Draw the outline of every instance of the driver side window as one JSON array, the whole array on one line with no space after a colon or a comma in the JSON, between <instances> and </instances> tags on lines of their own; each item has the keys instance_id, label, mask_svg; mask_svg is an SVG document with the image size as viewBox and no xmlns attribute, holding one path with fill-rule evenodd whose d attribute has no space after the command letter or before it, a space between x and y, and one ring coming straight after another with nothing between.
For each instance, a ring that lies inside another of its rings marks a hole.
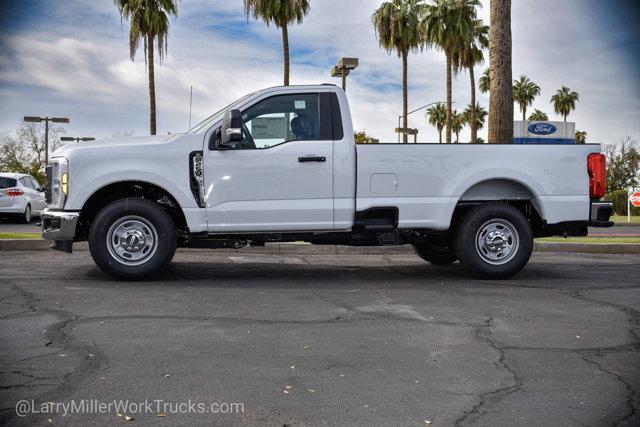
<instances>
[{"instance_id":1,"label":"driver side window","mask_svg":"<svg viewBox=\"0 0 640 427\"><path fill-rule=\"evenodd\" d=\"M320 98L318 94L296 94L292 95L278 95L263 100L243 111L243 133L244 137L241 143L236 144L236 149L266 149L290 141L305 141L322 139L320 129Z\"/></svg>"}]
</instances>

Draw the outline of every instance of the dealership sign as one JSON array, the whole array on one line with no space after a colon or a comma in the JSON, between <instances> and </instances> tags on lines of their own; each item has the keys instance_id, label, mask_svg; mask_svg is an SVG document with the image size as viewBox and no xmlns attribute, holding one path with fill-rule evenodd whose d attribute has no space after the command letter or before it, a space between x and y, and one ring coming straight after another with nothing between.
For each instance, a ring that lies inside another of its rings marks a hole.
<instances>
[{"instance_id":1,"label":"dealership sign","mask_svg":"<svg viewBox=\"0 0 640 427\"><path fill-rule=\"evenodd\" d=\"M632 205L636 207L640 207L640 191L636 191L629 196L629 201Z\"/></svg>"},{"instance_id":2,"label":"dealership sign","mask_svg":"<svg viewBox=\"0 0 640 427\"><path fill-rule=\"evenodd\" d=\"M575 144L575 123L571 122L561 122L544 120L546 121L514 121L514 130L513 143L520 144Z\"/></svg>"},{"instance_id":3,"label":"dealership sign","mask_svg":"<svg viewBox=\"0 0 640 427\"><path fill-rule=\"evenodd\" d=\"M554 124L546 122L536 122L528 126L528 132L537 135L549 135L553 134L557 131L557 127Z\"/></svg>"}]
</instances>

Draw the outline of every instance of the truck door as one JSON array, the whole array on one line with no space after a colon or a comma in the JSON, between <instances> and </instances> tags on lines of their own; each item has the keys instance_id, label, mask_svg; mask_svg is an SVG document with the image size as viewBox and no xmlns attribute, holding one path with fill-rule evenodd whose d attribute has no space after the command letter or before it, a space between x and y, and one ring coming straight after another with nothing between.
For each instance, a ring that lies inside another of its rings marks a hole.
<instances>
[{"instance_id":1,"label":"truck door","mask_svg":"<svg viewBox=\"0 0 640 427\"><path fill-rule=\"evenodd\" d=\"M234 144L230 149L205 149L204 156L205 196L209 232L221 233L230 232L317 231L333 229L333 146L330 93L326 92L277 95L269 95L243 110L243 140Z\"/></svg>"}]
</instances>

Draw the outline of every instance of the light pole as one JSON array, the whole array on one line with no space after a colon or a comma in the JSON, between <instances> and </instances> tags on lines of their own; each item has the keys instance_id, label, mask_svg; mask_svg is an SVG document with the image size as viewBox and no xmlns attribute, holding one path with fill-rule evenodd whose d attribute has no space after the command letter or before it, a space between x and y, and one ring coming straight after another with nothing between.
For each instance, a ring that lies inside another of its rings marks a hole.
<instances>
[{"instance_id":1,"label":"light pole","mask_svg":"<svg viewBox=\"0 0 640 427\"><path fill-rule=\"evenodd\" d=\"M48 125L50 120L53 123L69 123L69 118L55 117L42 117L30 116L26 116L22 119L26 122L33 123L39 123L43 121L45 122L45 165L49 164L48 163Z\"/></svg>"},{"instance_id":2,"label":"light pole","mask_svg":"<svg viewBox=\"0 0 640 427\"><path fill-rule=\"evenodd\" d=\"M82 141L86 142L87 141L93 141L96 139L93 137L61 137L60 140L66 142L70 141L74 141L78 142Z\"/></svg>"},{"instance_id":3,"label":"light pole","mask_svg":"<svg viewBox=\"0 0 640 427\"><path fill-rule=\"evenodd\" d=\"M346 91L346 78L351 72L357 68L359 62L358 58L340 58L340 59L337 65L332 67L331 73L331 77L342 77L342 89Z\"/></svg>"},{"instance_id":4,"label":"light pole","mask_svg":"<svg viewBox=\"0 0 640 427\"><path fill-rule=\"evenodd\" d=\"M432 105L439 104L444 104L444 102L440 101L435 101L437 102L432 102L423 106L413 110L407 113L407 116L418 111L419 111ZM398 118L398 129L401 129L401 120L403 116L404 115L400 115ZM404 132L398 132L398 143L401 143L401 134ZM456 102L452 102L453 105Z\"/></svg>"}]
</instances>

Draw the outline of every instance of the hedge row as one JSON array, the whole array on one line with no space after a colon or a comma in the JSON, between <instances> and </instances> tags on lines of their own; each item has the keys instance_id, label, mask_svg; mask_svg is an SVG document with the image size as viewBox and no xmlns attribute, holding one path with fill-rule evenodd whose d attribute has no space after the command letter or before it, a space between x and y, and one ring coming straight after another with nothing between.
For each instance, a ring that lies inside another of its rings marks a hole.
<instances>
[{"instance_id":1,"label":"hedge row","mask_svg":"<svg viewBox=\"0 0 640 427\"><path fill-rule=\"evenodd\" d=\"M606 194L604 199L613 202L613 207L615 214L627 216L627 204L628 194L626 190L615 190L610 193ZM635 207L631 206L631 215L640 215L640 207Z\"/></svg>"}]
</instances>

